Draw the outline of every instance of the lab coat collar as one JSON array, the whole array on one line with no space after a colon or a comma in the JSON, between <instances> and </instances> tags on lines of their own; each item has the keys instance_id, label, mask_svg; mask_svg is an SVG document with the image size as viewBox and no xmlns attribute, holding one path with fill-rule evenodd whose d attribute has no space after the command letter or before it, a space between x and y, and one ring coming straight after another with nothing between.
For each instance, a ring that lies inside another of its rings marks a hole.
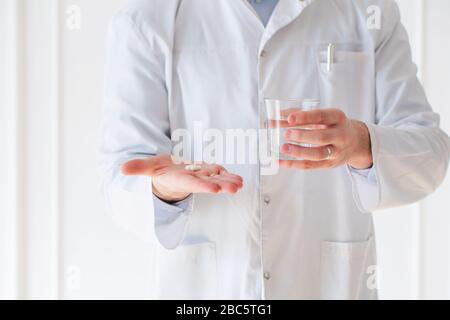
<instances>
[{"instance_id":1,"label":"lab coat collar","mask_svg":"<svg viewBox=\"0 0 450 320\"><path fill-rule=\"evenodd\" d=\"M277 32L289 24L297 18L301 14L303 10L316 0L280 0L274 11L271 17L265 30L260 49L262 50L269 39Z\"/></svg>"}]
</instances>

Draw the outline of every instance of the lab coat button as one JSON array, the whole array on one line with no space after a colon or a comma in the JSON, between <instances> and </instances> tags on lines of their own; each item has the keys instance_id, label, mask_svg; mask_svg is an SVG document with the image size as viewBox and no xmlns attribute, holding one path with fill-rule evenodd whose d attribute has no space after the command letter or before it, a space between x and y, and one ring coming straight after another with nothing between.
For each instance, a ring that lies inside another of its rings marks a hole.
<instances>
[{"instance_id":1,"label":"lab coat button","mask_svg":"<svg viewBox=\"0 0 450 320\"><path fill-rule=\"evenodd\" d=\"M264 277L266 280L270 280L271 276L272 275L268 272L266 272L264 273Z\"/></svg>"},{"instance_id":2,"label":"lab coat button","mask_svg":"<svg viewBox=\"0 0 450 320\"><path fill-rule=\"evenodd\" d=\"M270 197L266 195L264 198L264 202L267 204L270 204L271 200L271 198Z\"/></svg>"},{"instance_id":3,"label":"lab coat button","mask_svg":"<svg viewBox=\"0 0 450 320\"><path fill-rule=\"evenodd\" d=\"M260 55L261 58L265 58L267 55L267 51L263 50Z\"/></svg>"}]
</instances>

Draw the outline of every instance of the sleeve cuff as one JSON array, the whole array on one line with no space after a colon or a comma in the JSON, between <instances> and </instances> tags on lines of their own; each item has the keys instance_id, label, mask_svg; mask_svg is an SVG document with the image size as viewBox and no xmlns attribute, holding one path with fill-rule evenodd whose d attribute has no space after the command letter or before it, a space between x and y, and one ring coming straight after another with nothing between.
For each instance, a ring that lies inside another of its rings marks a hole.
<instances>
[{"instance_id":1,"label":"sleeve cuff","mask_svg":"<svg viewBox=\"0 0 450 320\"><path fill-rule=\"evenodd\" d=\"M351 179L353 195L355 202L359 210L364 213L370 213L379 208L381 196L380 191L380 184L377 176L378 150L378 140L376 134L376 125L370 124L366 124L369 130L371 142L374 165L372 168L364 170L358 170L347 165L347 170Z\"/></svg>"},{"instance_id":2,"label":"sleeve cuff","mask_svg":"<svg viewBox=\"0 0 450 320\"><path fill-rule=\"evenodd\" d=\"M376 184L377 183L375 171L373 167L368 169L356 169L350 166L348 166L348 168L350 172L350 174L355 175L363 179L367 179L368 182L374 184Z\"/></svg>"},{"instance_id":3,"label":"sleeve cuff","mask_svg":"<svg viewBox=\"0 0 450 320\"><path fill-rule=\"evenodd\" d=\"M161 245L167 249L174 249L179 246L184 238L189 219L193 209L193 194L184 200L174 204L170 204L165 202L154 195L153 197L155 220L155 233Z\"/></svg>"},{"instance_id":4,"label":"sleeve cuff","mask_svg":"<svg viewBox=\"0 0 450 320\"><path fill-rule=\"evenodd\" d=\"M364 213L370 213L374 211L378 207L379 201L379 186L376 180L375 171L374 167L366 172L355 171L352 167L347 167L352 182L353 196L357 206L360 211Z\"/></svg>"}]
</instances>

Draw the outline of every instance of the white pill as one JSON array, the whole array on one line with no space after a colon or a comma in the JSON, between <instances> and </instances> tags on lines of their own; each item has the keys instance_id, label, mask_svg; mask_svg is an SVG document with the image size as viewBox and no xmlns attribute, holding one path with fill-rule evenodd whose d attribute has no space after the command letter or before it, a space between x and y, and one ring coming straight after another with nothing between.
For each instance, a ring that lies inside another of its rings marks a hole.
<instances>
[{"instance_id":1,"label":"white pill","mask_svg":"<svg viewBox=\"0 0 450 320\"><path fill-rule=\"evenodd\" d=\"M188 165L184 168L187 170L192 171L196 172L194 171L199 171L203 168L200 165L192 164Z\"/></svg>"}]
</instances>

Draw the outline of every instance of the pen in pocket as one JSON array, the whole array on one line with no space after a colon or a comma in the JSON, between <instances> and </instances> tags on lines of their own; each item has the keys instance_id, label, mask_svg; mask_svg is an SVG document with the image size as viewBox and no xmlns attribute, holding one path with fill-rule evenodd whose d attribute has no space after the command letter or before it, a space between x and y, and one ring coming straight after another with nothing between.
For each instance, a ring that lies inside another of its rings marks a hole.
<instances>
[{"instance_id":1,"label":"pen in pocket","mask_svg":"<svg viewBox=\"0 0 450 320\"><path fill-rule=\"evenodd\" d=\"M330 72L331 72L333 63L334 63L335 49L335 45L330 43L328 46L327 57L327 71Z\"/></svg>"}]
</instances>

